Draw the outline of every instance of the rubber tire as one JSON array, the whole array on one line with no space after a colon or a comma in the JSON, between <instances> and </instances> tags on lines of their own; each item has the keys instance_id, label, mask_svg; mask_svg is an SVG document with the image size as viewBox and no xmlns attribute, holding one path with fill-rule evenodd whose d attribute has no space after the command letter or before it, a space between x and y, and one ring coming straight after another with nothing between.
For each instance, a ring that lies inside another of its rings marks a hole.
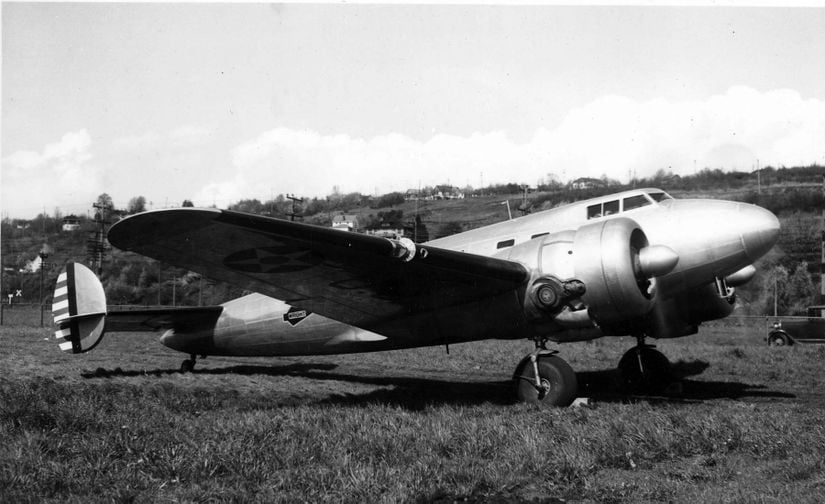
<instances>
[{"instance_id":1,"label":"rubber tire","mask_svg":"<svg viewBox=\"0 0 825 504\"><path fill-rule=\"evenodd\" d=\"M768 345L775 347L781 347L788 346L789 342L783 334L779 333L769 334L768 341Z\"/></svg>"},{"instance_id":2,"label":"rubber tire","mask_svg":"<svg viewBox=\"0 0 825 504\"><path fill-rule=\"evenodd\" d=\"M195 361L190 359L187 359L182 361L180 368L180 372L183 373L188 373L193 371L195 366Z\"/></svg>"},{"instance_id":3,"label":"rubber tire","mask_svg":"<svg viewBox=\"0 0 825 504\"><path fill-rule=\"evenodd\" d=\"M566 361L554 355L547 355L538 357L538 366L540 379L549 386L549 392L541 398L535 386L534 370L530 360L526 359L521 363L516 373L516 394L519 401L537 404L552 407L568 407L577 396L578 386L576 375L572 368Z\"/></svg>"},{"instance_id":4,"label":"rubber tire","mask_svg":"<svg viewBox=\"0 0 825 504\"><path fill-rule=\"evenodd\" d=\"M621 384L624 392L634 394L661 394L673 380L670 371L670 362L664 354L650 347L633 347L626 352L620 360L618 366L621 377ZM640 368L639 361L640 356L644 371Z\"/></svg>"}]
</instances>

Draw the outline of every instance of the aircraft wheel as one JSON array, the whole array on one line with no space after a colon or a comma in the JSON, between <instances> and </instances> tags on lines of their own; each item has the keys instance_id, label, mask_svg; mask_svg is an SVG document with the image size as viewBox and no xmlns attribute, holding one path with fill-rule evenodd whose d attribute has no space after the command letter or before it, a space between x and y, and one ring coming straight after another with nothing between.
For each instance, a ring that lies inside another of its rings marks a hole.
<instances>
[{"instance_id":1,"label":"aircraft wheel","mask_svg":"<svg viewBox=\"0 0 825 504\"><path fill-rule=\"evenodd\" d=\"M566 361L554 355L540 355L537 362L541 386L537 388L535 381L535 371L530 358L525 358L516 370L516 393L519 401L559 407L565 407L571 405L577 394L577 379L574 371Z\"/></svg>"},{"instance_id":2,"label":"aircraft wheel","mask_svg":"<svg viewBox=\"0 0 825 504\"><path fill-rule=\"evenodd\" d=\"M670 368L670 362L664 354L648 346L637 346L626 352L620 360L618 366L621 377L622 385L626 392L632 393L653 394L662 393L670 383L671 379Z\"/></svg>"},{"instance_id":3,"label":"aircraft wheel","mask_svg":"<svg viewBox=\"0 0 825 504\"><path fill-rule=\"evenodd\" d=\"M194 370L195 364L195 360L193 359L187 359L182 361L180 368L181 373L186 373L191 372Z\"/></svg>"}]
</instances>

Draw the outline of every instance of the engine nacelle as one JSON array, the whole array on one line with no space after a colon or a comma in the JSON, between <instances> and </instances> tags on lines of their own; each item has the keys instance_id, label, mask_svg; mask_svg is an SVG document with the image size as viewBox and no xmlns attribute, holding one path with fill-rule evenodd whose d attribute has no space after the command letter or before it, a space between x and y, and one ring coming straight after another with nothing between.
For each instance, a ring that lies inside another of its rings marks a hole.
<instances>
[{"instance_id":1,"label":"engine nacelle","mask_svg":"<svg viewBox=\"0 0 825 504\"><path fill-rule=\"evenodd\" d=\"M641 317L649 312L653 307L655 291L655 281L652 277L666 273L674 267L679 257L667 248L660 247L650 250L647 238L636 222L626 218L615 218L583 226L577 231L573 245L574 267L576 278L584 282L587 291L581 300L588 306L591 317L603 328Z\"/></svg>"},{"instance_id":2,"label":"engine nacelle","mask_svg":"<svg viewBox=\"0 0 825 504\"><path fill-rule=\"evenodd\" d=\"M581 328L595 324L606 334L626 334L631 331L631 324L641 319L652 310L655 300L655 278L671 271L679 260L677 254L666 246L650 246L644 233L635 221L623 217L603 220L582 226L577 230L552 234L511 249L506 258L519 261L533 269L534 273L525 296L525 311L529 319L539 323L552 321L561 328Z\"/></svg>"}]
</instances>

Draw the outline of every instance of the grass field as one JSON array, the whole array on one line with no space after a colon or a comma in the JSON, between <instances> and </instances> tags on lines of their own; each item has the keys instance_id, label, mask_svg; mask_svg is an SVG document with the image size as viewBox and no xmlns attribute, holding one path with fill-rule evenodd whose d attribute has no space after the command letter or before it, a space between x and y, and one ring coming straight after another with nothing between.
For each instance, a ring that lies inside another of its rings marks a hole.
<instances>
[{"instance_id":1,"label":"grass field","mask_svg":"<svg viewBox=\"0 0 825 504\"><path fill-rule=\"evenodd\" d=\"M576 370L587 406L550 411L512 402L510 376L518 360L532 347L528 342L489 341L436 348L347 356L291 358L206 358L189 375L176 372L184 356L160 346L155 336L110 335L92 353L76 356L61 353L43 328L17 325L0 328L0 502L217 502L221 501L306 502L822 502L825 497L825 346L805 346L775 349L764 346L762 324L704 327L698 336L657 343L682 378L680 389L664 397L625 397L615 389L614 365L633 342L625 337L561 346L561 354Z\"/></svg>"}]
</instances>

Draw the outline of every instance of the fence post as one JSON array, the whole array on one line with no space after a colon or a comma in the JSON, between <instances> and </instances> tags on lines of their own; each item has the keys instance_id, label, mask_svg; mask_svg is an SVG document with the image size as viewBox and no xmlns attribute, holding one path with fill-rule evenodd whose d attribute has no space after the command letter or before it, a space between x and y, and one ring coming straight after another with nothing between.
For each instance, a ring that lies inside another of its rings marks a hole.
<instances>
[{"instance_id":1,"label":"fence post","mask_svg":"<svg viewBox=\"0 0 825 504\"><path fill-rule=\"evenodd\" d=\"M6 305L1 302L0 303L0 326L3 325L4 316L5 306Z\"/></svg>"}]
</instances>

